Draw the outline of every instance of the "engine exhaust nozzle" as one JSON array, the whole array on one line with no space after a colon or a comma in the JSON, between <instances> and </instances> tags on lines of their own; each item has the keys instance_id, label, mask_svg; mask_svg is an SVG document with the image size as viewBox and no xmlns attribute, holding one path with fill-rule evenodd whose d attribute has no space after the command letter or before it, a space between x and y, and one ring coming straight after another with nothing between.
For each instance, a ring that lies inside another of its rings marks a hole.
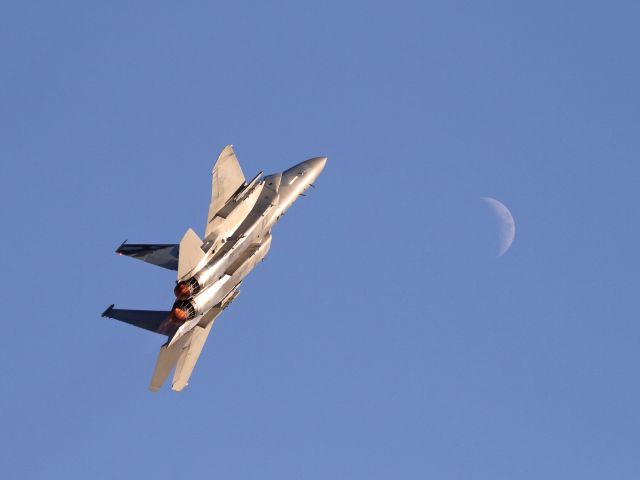
<instances>
[{"instance_id":1,"label":"engine exhaust nozzle","mask_svg":"<svg viewBox=\"0 0 640 480\"><path fill-rule=\"evenodd\" d=\"M191 290L187 282L179 282L174 289L174 293L177 299L183 300L188 299L191 295Z\"/></svg>"},{"instance_id":2,"label":"engine exhaust nozzle","mask_svg":"<svg viewBox=\"0 0 640 480\"><path fill-rule=\"evenodd\" d=\"M188 316L188 315L187 311L179 307L174 307L171 311L170 316L171 320L176 323L180 323L179 324L183 323L187 320Z\"/></svg>"}]
</instances>

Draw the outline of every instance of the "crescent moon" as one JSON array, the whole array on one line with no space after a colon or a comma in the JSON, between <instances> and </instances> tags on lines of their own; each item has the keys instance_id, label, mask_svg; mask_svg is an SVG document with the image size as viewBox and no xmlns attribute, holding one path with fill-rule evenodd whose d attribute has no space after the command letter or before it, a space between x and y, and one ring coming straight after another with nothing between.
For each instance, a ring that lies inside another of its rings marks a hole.
<instances>
[{"instance_id":1,"label":"crescent moon","mask_svg":"<svg viewBox=\"0 0 640 480\"><path fill-rule=\"evenodd\" d=\"M500 223L500 232L498 257L503 255L510 249L515 237L515 221L510 211L504 204L493 198L489 197L481 197L484 202L490 207Z\"/></svg>"}]
</instances>

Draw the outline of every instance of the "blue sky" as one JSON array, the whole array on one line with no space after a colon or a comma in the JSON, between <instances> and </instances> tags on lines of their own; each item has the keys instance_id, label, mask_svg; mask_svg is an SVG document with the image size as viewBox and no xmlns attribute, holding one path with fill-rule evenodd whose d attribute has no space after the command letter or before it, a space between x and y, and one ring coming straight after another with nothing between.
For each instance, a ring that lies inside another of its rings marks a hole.
<instances>
[{"instance_id":1,"label":"blue sky","mask_svg":"<svg viewBox=\"0 0 640 480\"><path fill-rule=\"evenodd\" d=\"M637 293L639 259L637 206L640 141L639 3L635 2L340 2L17 2L0 5L0 141L2 226L1 283L5 328L0 353L4 374L0 406L0 459L4 478L239 478L637 479L640 474L638 365L640 357ZM151 393L146 390L162 337L98 316L111 302L122 308L168 309L172 301L173 273L113 254L120 242L177 242L189 226L202 234L210 192L210 169L222 147L232 142L247 176L278 171L314 155L330 157L316 188L277 225L270 254L243 284L242 294L216 323L187 391ZM495 258L498 229L481 196L496 197L510 208L518 225L515 243L503 257Z\"/></svg>"}]
</instances>

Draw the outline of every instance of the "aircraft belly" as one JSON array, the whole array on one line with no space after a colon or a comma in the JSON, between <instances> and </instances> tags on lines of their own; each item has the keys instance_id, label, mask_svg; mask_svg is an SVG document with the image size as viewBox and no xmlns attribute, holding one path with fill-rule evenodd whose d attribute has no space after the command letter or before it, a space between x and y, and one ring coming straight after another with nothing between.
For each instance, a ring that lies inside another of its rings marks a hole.
<instances>
[{"instance_id":1,"label":"aircraft belly","mask_svg":"<svg viewBox=\"0 0 640 480\"><path fill-rule=\"evenodd\" d=\"M254 208L240 225L227 240L223 246L196 275L200 285L206 286L213 282L224 273L234 272L242 264L246 249L252 248L252 244L263 244L269 233L271 222L271 212L277 204L278 195L268 189L263 189L266 195L261 195Z\"/></svg>"},{"instance_id":2,"label":"aircraft belly","mask_svg":"<svg viewBox=\"0 0 640 480\"><path fill-rule=\"evenodd\" d=\"M257 244L252 245L243 252L243 256L239 257L236 262L230 265L227 271L228 274L232 274L234 281L240 281L244 278L255 268L256 264L264 258L269 251L272 238L270 234L261 244L255 245Z\"/></svg>"}]
</instances>

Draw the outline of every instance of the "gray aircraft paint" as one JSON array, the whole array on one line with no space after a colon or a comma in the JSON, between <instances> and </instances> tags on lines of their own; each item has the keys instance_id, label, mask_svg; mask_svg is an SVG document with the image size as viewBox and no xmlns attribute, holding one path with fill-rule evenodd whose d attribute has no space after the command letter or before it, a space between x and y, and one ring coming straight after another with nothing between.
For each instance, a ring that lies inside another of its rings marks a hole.
<instances>
[{"instance_id":1,"label":"gray aircraft paint","mask_svg":"<svg viewBox=\"0 0 640 480\"><path fill-rule=\"evenodd\" d=\"M300 163L283 172L262 177L262 171L247 183L231 146L226 146L212 169L212 198L208 213L204 240L200 239L194 231L189 229L179 244L148 245L123 243L115 252L178 272L176 291L179 296L170 311L147 311L115 309L113 304L101 315L166 335L169 339L161 348L150 386L151 391L159 390L171 371L175 369L172 385L172 390L179 391L186 386L215 319L238 296L240 283L268 253L272 239L271 230L281 217L318 177L325 166L326 157L316 157Z\"/></svg>"}]
</instances>

